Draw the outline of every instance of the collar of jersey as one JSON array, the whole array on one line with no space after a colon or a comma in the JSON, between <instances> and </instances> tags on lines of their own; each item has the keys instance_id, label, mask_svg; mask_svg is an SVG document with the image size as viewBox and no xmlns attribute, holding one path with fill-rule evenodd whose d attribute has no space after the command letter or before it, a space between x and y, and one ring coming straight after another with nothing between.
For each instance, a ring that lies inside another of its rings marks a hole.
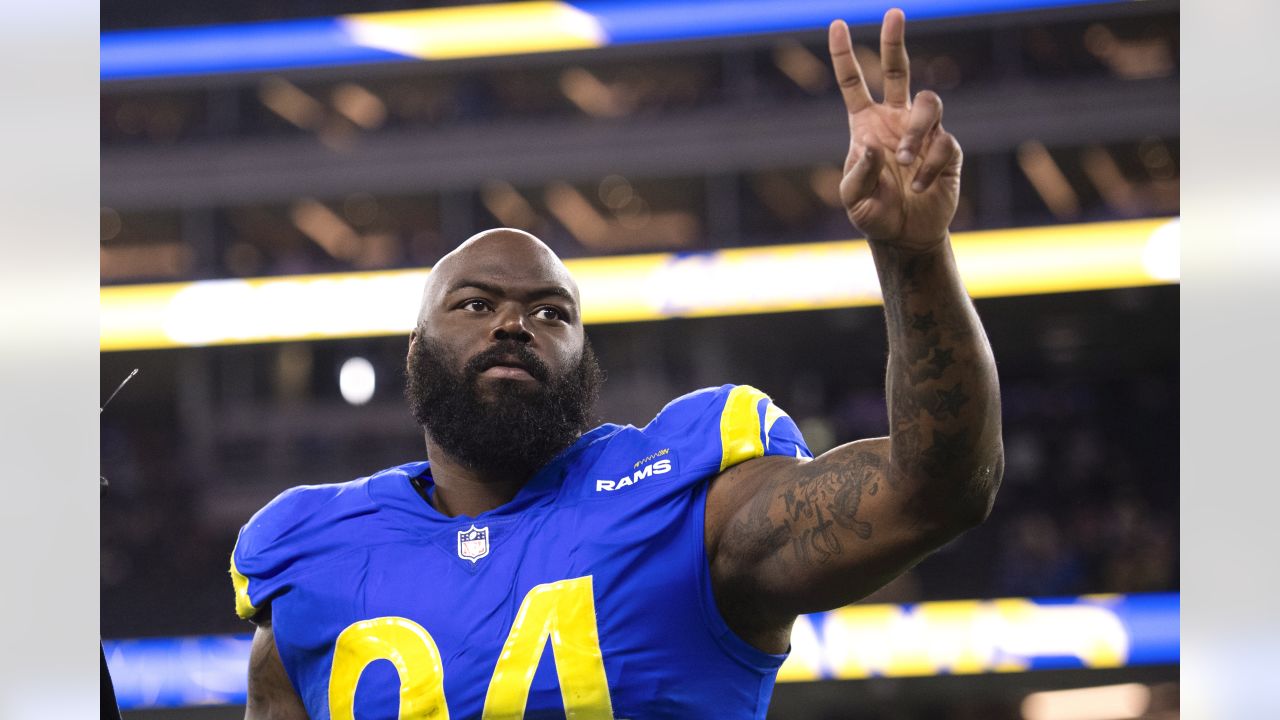
<instances>
[{"instance_id":1,"label":"collar of jersey","mask_svg":"<svg viewBox=\"0 0 1280 720\"><path fill-rule=\"evenodd\" d=\"M413 486L412 478L417 477L428 488L433 487L429 460L403 465L383 488L370 488L375 495L383 495L378 490L389 491L382 501L434 521L452 523L465 522L482 518L508 516L534 507L551 503L556 498L572 466L582 460L584 455L598 453L604 444L598 442L618 431L619 425L604 424L584 434L540 469L517 493L511 501L474 517L463 515L450 517L441 513L421 497Z\"/></svg>"}]
</instances>

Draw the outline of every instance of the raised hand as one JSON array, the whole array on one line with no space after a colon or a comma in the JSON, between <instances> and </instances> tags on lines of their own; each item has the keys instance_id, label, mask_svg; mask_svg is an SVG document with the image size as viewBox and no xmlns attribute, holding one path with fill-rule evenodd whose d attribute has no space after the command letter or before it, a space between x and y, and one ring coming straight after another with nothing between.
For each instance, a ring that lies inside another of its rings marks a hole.
<instances>
[{"instance_id":1,"label":"raised hand","mask_svg":"<svg viewBox=\"0 0 1280 720\"><path fill-rule=\"evenodd\" d=\"M829 49L848 114L851 140L839 193L850 220L869 240L921 252L937 247L944 239L958 202L962 153L958 141L941 127L942 102L934 91L922 91L911 101L909 90L909 61L905 46L905 16L896 8L885 13L881 30L881 58L884 81L884 101L876 104L867 89L861 69L853 53L848 27L843 20L834 21L829 27Z\"/></svg>"}]
</instances>

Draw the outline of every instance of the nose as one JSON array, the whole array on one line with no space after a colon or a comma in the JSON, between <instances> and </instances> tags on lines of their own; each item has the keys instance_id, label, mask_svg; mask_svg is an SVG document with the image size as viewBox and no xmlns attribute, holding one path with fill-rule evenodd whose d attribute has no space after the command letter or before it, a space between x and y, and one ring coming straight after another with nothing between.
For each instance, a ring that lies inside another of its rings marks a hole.
<instances>
[{"instance_id":1,"label":"nose","mask_svg":"<svg viewBox=\"0 0 1280 720\"><path fill-rule=\"evenodd\" d=\"M525 324L525 317L522 309L508 306L499 310L496 316L496 322L491 332L491 339L495 341L512 340L526 344L532 341L535 337Z\"/></svg>"}]
</instances>

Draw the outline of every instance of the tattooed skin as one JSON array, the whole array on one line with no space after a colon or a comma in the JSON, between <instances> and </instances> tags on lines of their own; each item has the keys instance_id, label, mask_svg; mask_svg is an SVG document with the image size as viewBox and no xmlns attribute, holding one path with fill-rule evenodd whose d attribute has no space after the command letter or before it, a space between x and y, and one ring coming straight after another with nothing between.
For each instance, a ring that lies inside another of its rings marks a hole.
<instances>
[{"instance_id":1,"label":"tattooed skin","mask_svg":"<svg viewBox=\"0 0 1280 720\"><path fill-rule=\"evenodd\" d=\"M891 348L887 381L891 434L888 454L852 450L838 460L825 458L789 483L773 504L775 511L757 517L772 529L785 528L796 560L805 564L823 564L849 544L872 539L874 528L862 505L879 492L910 493L895 502L921 513L946 513L957 497L981 497L968 486L976 483L990 488L994 474L972 466L983 426L991 424L988 408L998 408L993 367L984 339L977 335L978 323L954 274L954 267L938 253L903 257L895 248L875 247ZM973 401L977 393L984 394L979 403ZM993 426L998 428L998 409Z\"/></svg>"},{"instance_id":2,"label":"tattooed skin","mask_svg":"<svg viewBox=\"0 0 1280 720\"><path fill-rule=\"evenodd\" d=\"M933 316L933 311L921 314L912 314L912 323L911 327L915 330L920 331L927 331L938 326Z\"/></svg>"},{"instance_id":3,"label":"tattooed skin","mask_svg":"<svg viewBox=\"0 0 1280 720\"><path fill-rule=\"evenodd\" d=\"M929 364L940 377L943 372L954 363L953 357L953 350L934 347L932 356L929 360Z\"/></svg>"},{"instance_id":4,"label":"tattooed skin","mask_svg":"<svg viewBox=\"0 0 1280 720\"><path fill-rule=\"evenodd\" d=\"M942 418L945 414L956 418L960 417L960 410L969 398L963 392L961 383L957 383L949 389L935 391L936 398L933 406L930 411L936 418Z\"/></svg>"},{"instance_id":5,"label":"tattooed skin","mask_svg":"<svg viewBox=\"0 0 1280 720\"><path fill-rule=\"evenodd\" d=\"M948 367L954 363L952 350L934 346L925 348L915 357L911 358L911 365L913 369L911 375L911 381L914 386L927 381L940 379Z\"/></svg>"},{"instance_id":6,"label":"tattooed skin","mask_svg":"<svg viewBox=\"0 0 1280 720\"><path fill-rule=\"evenodd\" d=\"M819 568L837 568L877 554L877 536L885 546L911 541L913 528L963 529L956 517L972 517L972 509L987 501L999 478L998 393L991 354L951 262L940 253L899 258L893 248L874 248L881 280L890 347L886 386L890 424L889 440L852 444L831 451L785 475L781 480L766 479L724 531L727 546L755 561L771 557L790 573ZM878 536L876 523L902 523Z\"/></svg>"},{"instance_id":7,"label":"tattooed skin","mask_svg":"<svg viewBox=\"0 0 1280 720\"><path fill-rule=\"evenodd\" d=\"M971 409L973 391L969 385L980 349L975 342L973 318L960 303L942 302L925 288L935 284L926 278L939 274L940 260L936 255L894 260L895 250L882 248L878 251L886 262L878 263L886 305L891 352L889 368L891 430L893 463L907 474L936 478L965 463L977 433L966 434L964 429L984 420ZM910 319L907 323L895 322L898 317Z\"/></svg>"},{"instance_id":8,"label":"tattooed skin","mask_svg":"<svg viewBox=\"0 0 1280 720\"><path fill-rule=\"evenodd\" d=\"M795 561L807 566L824 564L841 553L845 546L842 529L865 541L873 536L873 524L859 513L864 496L876 496L884 476L884 462L879 455L869 452L859 452L839 463L805 466L798 477L755 497L746 516L735 522L726 536L732 543L750 542L749 554L759 557L769 556L788 546Z\"/></svg>"},{"instance_id":9,"label":"tattooed skin","mask_svg":"<svg viewBox=\"0 0 1280 720\"><path fill-rule=\"evenodd\" d=\"M926 469L936 474L941 472L952 463L968 454L967 434L963 429L953 433L946 433L933 429L932 444L924 451L922 455Z\"/></svg>"}]
</instances>

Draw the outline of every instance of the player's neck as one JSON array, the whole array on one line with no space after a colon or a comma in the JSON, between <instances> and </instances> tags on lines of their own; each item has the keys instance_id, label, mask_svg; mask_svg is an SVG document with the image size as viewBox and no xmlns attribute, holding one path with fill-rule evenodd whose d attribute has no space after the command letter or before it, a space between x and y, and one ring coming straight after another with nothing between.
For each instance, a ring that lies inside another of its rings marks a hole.
<instances>
[{"instance_id":1,"label":"player's neck","mask_svg":"<svg viewBox=\"0 0 1280 720\"><path fill-rule=\"evenodd\" d=\"M510 475L484 473L459 463L446 452L429 442L428 455L431 461L431 476L435 489L431 497L431 504L441 513L450 517L464 515L473 517L510 502L529 479L528 474Z\"/></svg>"}]
</instances>

